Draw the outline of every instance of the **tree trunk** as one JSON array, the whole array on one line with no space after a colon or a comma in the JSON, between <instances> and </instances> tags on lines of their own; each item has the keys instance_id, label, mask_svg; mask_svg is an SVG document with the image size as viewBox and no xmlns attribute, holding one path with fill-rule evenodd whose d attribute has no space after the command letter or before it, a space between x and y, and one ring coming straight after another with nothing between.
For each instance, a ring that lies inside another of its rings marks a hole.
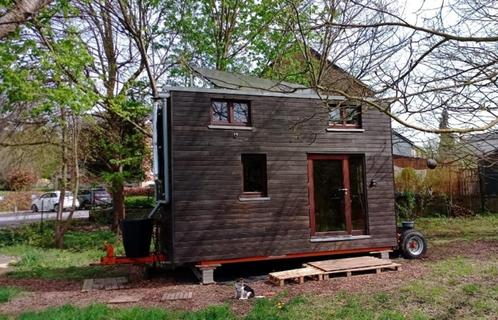
<instances>
[{"instance_id":1,"label":"tree trunk","mask_svg":"<svg viewBox=\"0 0 498 320\"><path fill-rule=\"evenodd\" d=\"M55 226L54 243L56 248L62 248L64 244L64 234L63 217L63 213L65 194L67 179L67 162L68 164L67 147L66 143L67 141L67 128L65 111L63 107L61 107L61 116L60 114L61 122L61 175L59 185L60 194L57 211L56 212L56 219Z\"/></svg>"},{"instance_id":2,"label":"tree trunk","mask_svg":"<svg viewBox=\"0 0 498 320\"><path fill-rule=\"evenodd\" d=\"M63 240L65 234L71 223L74 213L76 209L76 204L79 187L80 175L78 159L79 159L79 154L78 150L79 146L79 136L80 132L79 125L77 117L73 114L71 118L72 120L72 143L73 147L72 160L73 171L72 188L73 198L69 214L66 221L60 221L59 237L60 247L64 246Z\"/></svg>"},{"instance_id":3,"label":"tree trunk","mask_svg":"<svg viewBox=\"0 0 498 320\"><path fill-rule=\"evenodd\" d=\"M113 203L114 209L114 213L113 230L119 233L119 227L121 223L125 216L124 194L124 190L123 185L121 182L115 182L112 187Z\"/></svg>"}]
</instances>

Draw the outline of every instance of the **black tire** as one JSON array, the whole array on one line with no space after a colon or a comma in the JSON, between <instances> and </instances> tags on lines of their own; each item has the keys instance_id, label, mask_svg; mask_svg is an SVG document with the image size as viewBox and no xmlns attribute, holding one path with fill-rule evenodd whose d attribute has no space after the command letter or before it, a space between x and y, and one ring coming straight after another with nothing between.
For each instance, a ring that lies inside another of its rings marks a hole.
<instances>
[{"instance_id":1,"label":"black tire","mask_svg":"<svg viewBox=\"0 0 498 320\"><path fill-rule=\"evenodd\" d=\"M400 249L402 254L405 259L415 259L422 258L426 254L427 250L427 242L423 234L415 230L411 229L412 230L407 230L402 233L400 241Z\"/></svg>"},{"instance_id":2,"label":"black tire","mask_svg":"<svg viewBox=\"0 0 498 320\"><path fill-rule=\"evenodd\" d=\"M32 212L34 213L38 212L38 210L37 206L33 204L31 207Z\"/></svg>"},{"instance_id":3,"label":"black tire","mask_svg":"<svg viewBox=\"0 0 498 320\"><path fill-rule=\"evenodd\" d=\"M57 204L55 204L53 208L54 213L55 212L58 212L58 209L59 205Z\"/></svg>"}]
</instances>

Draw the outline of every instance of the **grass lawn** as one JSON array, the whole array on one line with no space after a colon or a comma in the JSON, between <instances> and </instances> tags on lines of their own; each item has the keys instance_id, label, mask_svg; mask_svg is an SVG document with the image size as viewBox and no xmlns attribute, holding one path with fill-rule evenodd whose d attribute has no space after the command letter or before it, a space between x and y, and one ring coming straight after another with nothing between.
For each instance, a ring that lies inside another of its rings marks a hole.
<instances>
[{"instance_id":1,"label":"grass lawn","mask_svg":"<svg viewBox=\"0 0 498 320\"><path fill-rule=\"evenodd\" d=\"M419 218L416 223L416 228L422 231L433 244L443 244L447 242L463 240L465 241L480 240L498 240L498 214L490 214L468 218Z\"/></svg>"},{"instance_id":2,"label":"grass lawn","mask_svg":"<svg viewBox=\"0 0 498 320\"><path fill-rule=\"evenodd\" d=\"M381 289L371 286L367 291L348 292L343 290L324 295L312 291L302 294L292 294L292 287L272 298L253 299L245 312L234 312L243 302L228 299L226 304L212 306L195 312L136 307L117 309L98 304L80 308L68 305L37 312L29 312L18 315L14 319L210 319L280 320L305 319L414 319L498 319L498 257L497 253L498 229L498 215L487 215L478 217L450 219L442 218L426 218L417 220L417 227L427 235L432 252L445 252L447 248L471 248L466 252L433 256L430 259L409 263L420 266L421 274L415 278L406 277L398 286ZM59 251L34 244L20 244L15 242L0 249L1 253L15 254L23 250L28 250L21 254L22 259L11 276L28 276L58 278L65 277L48 266L51 260L60 268L79 268L79 272L70 272L72 279L83 275L81 267L103 254L94 248L104 235L98 234L93 236L80 234L73 230L68 239L81 239L77 241L68 241L68 250ZM477 254L471 252L474 244L479 242L493 246L494 251Z\"/></svg>"},{"instance_id":3,"label":"grass lawn","mask_svg":"<svg viewBox=\"0 0 498 320\"><path fill-rule=\"evenodd\" d=\"M0 287L0 303L4 303L9 301L20 293L22 291L18 288L12 287Z\"/></svg>"},{"instance_id":4,"label":"grass lawn","mask_svg":"<svg viewBox=\"0 0 498 320\"><path fill-rule=\"evenodd\" d=\"M18 228L0 229L0 254L19 257L20 261L16 263L12 271L8 273L8 277L23 278L66 279L83 279L102 273L104 269L112 275L113 267L89 267L90 263L99 261L100 257L104 255L104 251L100 249L105 241L117 244L115 234L105 229L83 230L84 224L76 222L74 228L65 234L65 249L53 249L53 223L46 223L42 230L38 224L27 225Z\"/></svg>"}]
</instances>

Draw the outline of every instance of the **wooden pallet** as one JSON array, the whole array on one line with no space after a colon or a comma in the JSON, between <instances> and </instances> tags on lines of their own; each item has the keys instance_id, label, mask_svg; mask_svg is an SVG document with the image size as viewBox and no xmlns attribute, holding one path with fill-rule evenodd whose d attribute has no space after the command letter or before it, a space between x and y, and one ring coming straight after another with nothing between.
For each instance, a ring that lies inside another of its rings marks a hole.
<instances>
[{"instance_id":1,"label":"wooden pallet","mask_svg":"<svg viewBox=\"0 0 498 320\"><path fill-rule=\"evenodd\" d=\"M373 266L357 268L348 269L331 271L324 272L323 278L325 279L330 278L331 275L338 275L342 274L346 276L347 277L349 277L358 272L373 271L377 273L381 273L381 272L389 270L393 270L397 271L401 270L401 264L392 263L391 264L385 265Z\"/></svg>"},{"instance_id":2,"label":"wooden pallet","mask_svg":"<svg viewBox=\"0 0 498 320\"><path fill-rule=\"evenodd\" d=\"M300 284L304 283L304 278L315 278L319 281L323 279L323 271L312 266L308 266L303 268L297 269L288 270L279 272L274 272L269 274L269 280L273 283L280 286L284 286L285 280L292 280L297 282Z\"/></svg>"},{"instance_id":3,"label":"wooden pallet","mask_svg":"<svg viewBox=\"0 0 498 320\"><path fill-rule=\"evenodd\" d=\"M83 285L82 292L86 292L94 290L111 290L124 289L129 287L128 283L128 279L124 277L116 277L112 278L105 278L89 279L85 279Z\"/></svg>"},{"instance_id":4,"label":"wooden pallet","mask_svg":"<svg viewBox=\"0 0 498 320\"><path fill-rule=\"evenodd\" d=\"M394 263L389 260L372 257L363 257L339 259L327 260L307 263L303 265L303 268L284 271L271 273L269 275L269 280L276 285L282 286L285 284L285 280L293 280L299 284L303 283L305 278L320 280L328 279L332 275L343 274L348 277L357 272L374 271L377 273L388 270L400 270L401 265Z\"/></svg>"},{"instance_id":5,"label":"wooden pallet","mask_svg":"<svg viewBox=\"0 0 498 320\"><path fill-rule=\"evenodd\" d=\"M374 257L368 256L363 257L359 257L339 259L327 260L307 263L303 266L311 266L321 270L325 272L354 269L361 268L370 267L374 267L393 264L390 260L385 259L381 259Z\"/></svg>"}]
</instances>

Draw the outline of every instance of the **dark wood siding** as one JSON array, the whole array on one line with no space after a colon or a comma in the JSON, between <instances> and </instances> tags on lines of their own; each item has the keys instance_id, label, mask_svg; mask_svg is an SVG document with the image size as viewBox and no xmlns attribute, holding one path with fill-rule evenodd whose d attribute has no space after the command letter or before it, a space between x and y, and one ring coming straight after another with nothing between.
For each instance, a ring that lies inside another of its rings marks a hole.
<instances>
[{"instance_id":1,"label":"dark wood siding","mask_svg":"<svg viewBox=\"0 0 498 320\"><path fill-rule=\"evenodd\" d=\"M173 91L171 95L172 109L173 206L175 223L174 245L175 263L257 256L267 256L368 247L392 246L396 245L394 206L390 118L375 110L363 110L362 124L366 132L326 132L328 113L318 100L313 99L234 95ZM307 178L307 157L309 153L340 154L364 154L366 166L366 182L375 179L378 186L367 189L369 239L348 241L315 243L310 241L310 232ZM271 200L246 202L238 201L242 191L241 153L265 153L267 157L268 195ZM253 131L209 129L211 99L236 99L250 101Z\"/></svg>"}]
</instances>

